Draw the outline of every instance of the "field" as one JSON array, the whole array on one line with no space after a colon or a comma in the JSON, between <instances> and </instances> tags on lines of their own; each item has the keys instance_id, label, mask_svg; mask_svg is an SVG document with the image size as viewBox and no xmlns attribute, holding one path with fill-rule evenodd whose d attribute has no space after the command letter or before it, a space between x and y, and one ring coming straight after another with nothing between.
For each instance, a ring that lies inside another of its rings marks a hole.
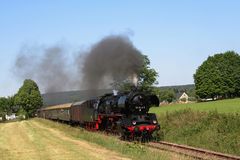
<instances>
[{"instance_id":1,"label":"field","mask_svg":"<svg viewBox=\"0 0 240 160\"><path fill-rule=\"evenodd\" d=\"M157 113L155 114L161 115L166 113L167 112L171 112L180 110L184 109L189 108L195 111L202 111L207 112L212 111L216 111L219 113L240 113L240 98L235 98L237 99L232 99L215 101L198 103L179 104L174 104L151 108L150 112Z\"/></svg>"},{"instance_id":2,"label":"field","mask_svg":"<svg viewBox=\"0 0 240 160\"><path fill-rule=\"evenodd\" d=\"M104 134L89 132L82 129L59 123L36 118L32 120L8 123L0 123L0 160L54 160L56 159L61 160L76 160L78 159L89 160L111 159L115 160L142 159L154 160L161 159L165 160L178 159L188 159L190 158L167 152L150 149L139 144L129 143L121 141L115 137L107 136Z\"/></svg>"},{"instance_id":3,"label":"field","mask_svg":"<svg viewBox=\"0 0 240 160\"><path fill-rule=\"evenodd\" d=\"M240 98L235 99L223 100L218 101L198 103L186 104L178 104L162 106L151 109L151 112L157 113L158 117L158 120L161 125L161 130L162 140L180 144L184 144L196 147L204 148L212 150L231 154L240 155L240 115Z\"/></svg>"},{"instance_id":4,"label":"field","mask_svg":"<svg viewBox=\"0 0 240 160\"><path fill-rule=\"evenodd\" d=\"M60 132L46 127L35 121L24 121L20 122L15 122L11 123L1 124L0 129L1 133L0 134L0 160L9 159L16 159L20 160L35 159L94 159L128 159L121 155L116 153L102 148L93 144L89 144L83 141L77 141L68 137L67 137Z\"/></svg>"},{"instance_id":5,"label":"field","mask_svg":"<svg viewBox=\"0 0 240 160\"><path fill-rule=\"evenodd\" d=\"M240 118L239 114L233 113L224 114L226 113L209 112L203 112L193 111L189 109L184 110L176 111L159 117L159 121L161 125L161 131L163 134L163 140L167 141L180 144L184 144L197 147L209 149L215 151L232 154L240 156Z\"/></svg>"}]
</instances>

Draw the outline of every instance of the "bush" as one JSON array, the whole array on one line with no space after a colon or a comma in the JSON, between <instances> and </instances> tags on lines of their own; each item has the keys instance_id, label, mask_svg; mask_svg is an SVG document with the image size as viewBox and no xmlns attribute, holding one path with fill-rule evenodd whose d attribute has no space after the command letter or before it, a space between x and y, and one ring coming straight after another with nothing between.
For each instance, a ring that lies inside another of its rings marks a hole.
<instances>
[{"instance_id":1,"label":"bush","mask_svg":"<svg viewBox=\"0 0 240 160\"><path fill-rule=\"evenodd\" d=\"M23 120L26 119L28 114L27 113L21 106L17 113L17 114L19 120Z\"/></svg>"},{"instance_id":2,"label":"bush","mask_svg":"<svg viewBox=\"0 0 240 160\"><path fill-rule=\"evenodd\" d=\"M159 121L162 127L161 128L164 135L164 140L176 143L189 145L226 153L240 155L240 149L239 151L240 145L240 118L239 114L220 114L216 111L208 112L210 113L204 112L198 112L188 109L182 110L170 113L166 113L166 115L159 118Z\"/></svg>"},{"instance_id":3,"label":"bush","mask_svg":"<svg viewBox=\"0 0 240 160\"><path fill-rule=\"evenodd\" d=\"M5 121L6 120L5 117L5 113L0 113L1 120L0 121L1 122Z\"/></svg>"},{"instance_id":4,"label":"bush","mask_svg":"<svg viewBox=\"0 0 240 160\"><path fill-rule=\"evenodd\" d=\"M188 101L195 101L198 100L194 97L190 97L189 96Z\"/></svg>"},{"instance_id":5,"label":"bush","mask_svg":"<svg viewBox=\"0 0 240 160\"><path fill-rule=\"evenodd\" d=\"M185 98L181 98L180 101L182 102L186 102L188 100Z\"/></svg>"}]
</instances>

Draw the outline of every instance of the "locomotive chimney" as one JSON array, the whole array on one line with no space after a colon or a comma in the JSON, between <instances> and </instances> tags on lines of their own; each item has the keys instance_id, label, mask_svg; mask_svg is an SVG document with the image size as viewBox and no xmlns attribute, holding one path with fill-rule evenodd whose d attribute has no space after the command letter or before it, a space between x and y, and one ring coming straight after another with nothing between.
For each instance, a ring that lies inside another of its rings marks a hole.
<instances>
[{"instance_id":1,"label":"locomotive chimney","mask_svg":"<svg viewBox=\"0 0 240 160\"><path fill-rule=\"evenodd\" d=\"M116 96L118 95L118 90L113 89L115 90L113 90L113 95Z\"/></svg>"},{"instance_id":2,"label":"locomotive chimney","mask_svg":"<svg viewBox=\"0 0 240 160\"><path fill-rule=\"evenodd\" d=\"M132 82L135 87L137 87L138 78L136 73L135 72L132 76Z\"/></svg>"}]
</instances>

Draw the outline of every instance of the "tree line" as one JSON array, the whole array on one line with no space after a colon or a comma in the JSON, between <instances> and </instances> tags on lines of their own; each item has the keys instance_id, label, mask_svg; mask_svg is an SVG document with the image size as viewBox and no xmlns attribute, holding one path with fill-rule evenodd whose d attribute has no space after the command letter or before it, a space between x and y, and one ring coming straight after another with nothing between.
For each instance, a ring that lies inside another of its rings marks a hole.
<instances>
[{"instance_id":1,"label":"tree line","mask_svg":"<svg viewBox=\"0 0 240 160\"><path fill-rule=\"evenodd\" d=\"M26 118L33 117L36 112L36 110L42 106L43 102L38 86L33 80L27 79L23 82L23 84L19 89L17 93L13 96L7 97L1 97L0 100L0 118L1 116L4 120L5 115L13 113L17 113L17 115L22 116Z\"/></svg>"},{"instance_id":2,"label":"tree line","mask_svg":"<svg viewBox=\"0 0 240 160\"><path fill-rule=\"evenodd\" d=\"M196 91L196 96L201 99L209 99L207 98L215 99L230 98L239 97L240 95L240 55L237 53L233 51L226 51L228 52L216 54L212 56L210 56L199 66L194 75L194 79Z\"/></svg>"},{"instance_id":3,"label":"tree line","mask_svg":"<svg viewBox=\"0 0 240 160\"><path fill-rule=\"evenodd\" d=\"M155 91L154 93L159 97L160 101L160 102L164 102L164 101L168 103L175 102L177 102L182 94L185 92L189 97L188 101L194 101L196 100L195 96L196 97L194 85L190 85L192 86L189 88L182 86L159 87L155 87Z\"/></svg>"},{"instance_id":4,"label":"tree line","mask_svg":"<svg viewBox=\"0 0 240 160\"><path fill-rule=\"evenodd\" d=\"M186 92L190 98L189 100L192 101L206 99L210 98L213 99L232 98L240 96L240 58L239 54L233 51L228 51L223 53L219 53L208 57L198 68L193 76L195 85L194 88L188 88L184 90L182 89L172 87L168 88L163 88L155 87L152 85L157 84L156 77L157 79L158 73L154 69L149 67L150 63L148 57L143 55L144 61L144 65L139 74L138 75L139 79L138 84L143 91L148 91L157 95L160 99L160 101L165 101L169 102L177 101L177 95L180 93ZM123 88L123 90L129 89L129 83L122 83L120 88Z\"/></svg>"}]
</instances>

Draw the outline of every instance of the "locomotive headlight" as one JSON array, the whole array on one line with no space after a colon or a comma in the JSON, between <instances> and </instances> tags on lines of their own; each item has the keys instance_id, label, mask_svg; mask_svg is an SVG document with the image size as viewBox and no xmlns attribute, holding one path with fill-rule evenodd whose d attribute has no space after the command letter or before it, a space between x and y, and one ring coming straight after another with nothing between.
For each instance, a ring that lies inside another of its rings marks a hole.
<instances>
[{"instance_id":1,"label":"locomotive headlight","mask_svg":"<svg viewBox=\"0 0 240 160\"><path fill-rule=\"evenodd\" d=\"M136 125L136 121L132 121L132 124L135 125Z\"/></svg>"},{"instance_id":2,"label":"locomotive headlight","mask_svg":"<svg viewBox=\"0 0 240 160\"><path fill-rule=\"evenodd\" d=\"M153 124L157 124L157 121L155 120L153 120Z\"/></svg>"}]
</instances>

